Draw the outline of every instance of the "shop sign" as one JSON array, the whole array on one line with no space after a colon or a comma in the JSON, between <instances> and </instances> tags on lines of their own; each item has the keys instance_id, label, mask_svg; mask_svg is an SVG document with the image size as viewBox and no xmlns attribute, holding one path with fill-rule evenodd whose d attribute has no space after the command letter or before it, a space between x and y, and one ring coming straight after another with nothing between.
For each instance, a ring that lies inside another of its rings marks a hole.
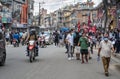
<instances>
[{"instance_id":1,"label":"shop sign","mask_svg":"<svg viewBox=\"0 0 120 79\"><path fill-rule=\"evenodd\" d=\"M7 18L7 23L12 23L12 19L11 18Z\"/></svg>"},{"instance_id":2,"label":"shop sign","mask_svg":"<svg viewBox=\"0 0 120 79\"><path fill-rule=\"evenodd\" d=\"M2 23L7 23L7 18L6 17L2 17Z\"/></svg>"}]
</instances>

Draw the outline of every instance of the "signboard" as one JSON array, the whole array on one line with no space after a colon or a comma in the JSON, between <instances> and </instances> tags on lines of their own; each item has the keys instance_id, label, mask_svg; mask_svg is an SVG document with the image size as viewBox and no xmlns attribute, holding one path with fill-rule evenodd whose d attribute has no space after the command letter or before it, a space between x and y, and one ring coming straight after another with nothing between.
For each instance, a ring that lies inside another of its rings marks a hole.
<instances>
[{"instance_id":1,"label":"signboard","mask_svg":"<svg viewBox=\"0 0 120 79\"><path fill-rule=\"evenodd\" d=\"M7 18L6 17L2 17L2 23L7 23Z\"/></svg>"},{"instance_id":2,"label":"signboard","mask_svg":"<svg viewBox=\"0 0 120 79\"><path fill-rule=\"evenodd\" d=\"M12 18L7 18L7 23L12 23Z\"/></svg>"},{"instance_id":3,"label":"signboard","mask_svg":"<svg viewBox=\"0 0 120 79\"><path fill-rule=\"evenodd\" d=\"M0 12L0 16L3 17L12 17L12 14L9 12Z\"/></svg>"}]
</instances>

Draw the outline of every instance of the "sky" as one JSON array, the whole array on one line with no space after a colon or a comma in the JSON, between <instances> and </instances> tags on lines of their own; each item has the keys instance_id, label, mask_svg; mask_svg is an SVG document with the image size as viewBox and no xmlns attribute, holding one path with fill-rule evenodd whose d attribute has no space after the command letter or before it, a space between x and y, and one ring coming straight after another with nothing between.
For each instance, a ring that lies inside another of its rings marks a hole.
<instances>
[{"instance_id":1,"label":"sky","mask_svg":"<svg viewBox=\"0 0 120 79\"><path fill-rule=\"evenodd\" d=\"M41 0L33 0L35 1L34 6L34 15L37 15L39 12L39 2L42 3L43 1L46 3L42 4L41 3L41 8L44 8L48 10L48 13L52 12L58 9L67 5L74 4L78 2L85 2L88 0L42 0L44 1ZM99 4L102 0L92 0L95 4L95 6Z\"/></svg>"}]
</instances>

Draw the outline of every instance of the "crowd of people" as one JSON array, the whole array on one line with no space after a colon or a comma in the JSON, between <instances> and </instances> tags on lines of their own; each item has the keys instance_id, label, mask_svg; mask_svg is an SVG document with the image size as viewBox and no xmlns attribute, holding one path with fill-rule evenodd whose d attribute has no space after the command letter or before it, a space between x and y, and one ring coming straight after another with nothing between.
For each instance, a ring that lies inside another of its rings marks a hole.
<instances>
[{"instance_id":1,"label":"crowd of people","mask_svg":"<svg viewBox=\"0 0 120 79\"><path fill-rule=\"evenodd\" d=\"M74 59L74 54L76 54L76 58L77 60L81 60L81 64L88 63L89 59L93 58L91 56L91 54L95 53L92 51L95 49L97 50L98 48L98 59L101 55L103 63L105 72L105 75L108 76L109 74L108 70L109 66L109 64L111 56L111 48L114 53L119 54L120 52L120 30L118 29L116 29L108 31L101 31L98 29L97 28L96 32L88 32L90 31L86 32L83 28L82 31L78 31L77 29L77 31L74 29L69 29L71 30L63 31L62 30L58 31L56 29L56 31L52 33L54 44L55 42L55 46L59 46L60 48L60 46L64 47L65 45L66 51L65 53L67 54L68 60L70 60ZM19 44L21 41L21 39L25 41L27 38L27 32L8 32L5 34L6 42L10 42L12 44L13 39L16 39L18 42ZM39 36L38 35L38 39L35 40L39 40Z\"/></svg>"},{"instance_id":2,"label":"crowd of people","mask_svg":"<svg viewBox=\"0 0 120 79\"><path fill-rule=\"evenodd\" d=\"M76 58L77 60L81 60L82 65L84 63L88 63L88 60L92 58L91 55L91 54L95 53L93 51L93 48L97 50L98 50L98 58L102 57L102 60L105 72L105 75L108 76L109 74L108 70L111 56L111 50L113 54L114 52L114 57L115 55L115 54L119 54L120 52L120 30L116 29L108 31L101 31L98 29L97 28L96 32L85 32L84 30L81 32L76 31L75 29L71 29L71 30L64 32L60 32L62 31L58 32L56 31L54 34L55 40L54 38L55 46L58 45L58 46L64 43L66 50L65 54L66 52L68 59L69 60L70 60L74 59L74 55L72 54L76 54Z\"/></svg>"}]
</instances>

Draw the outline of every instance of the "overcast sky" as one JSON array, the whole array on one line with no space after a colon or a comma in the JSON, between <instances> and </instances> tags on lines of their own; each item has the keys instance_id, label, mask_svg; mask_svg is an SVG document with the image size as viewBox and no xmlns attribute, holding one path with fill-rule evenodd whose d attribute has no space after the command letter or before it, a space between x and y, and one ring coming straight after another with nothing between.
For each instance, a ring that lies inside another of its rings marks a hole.
<instances>
[{"instance_id":1,"label":"overcast sky","mask_svg":"<svg viewBox=\"0 0 120 79\"><path fill-rule=\"evenodd\" d=\"M48 13L52 12L64 6L72 4L79 2L85 2L88 0L45 0L41 1L43 0L33 0L35 1L34 8L34 15L37 14L38 14L39 10L39 2L43 2L44 1L45 2L45 4L41 4L41 8L44 8L48 10ZM94 1L95 5L95 6L99 4L102 0L91 0Z\"/></svg>"}]
</instances>

